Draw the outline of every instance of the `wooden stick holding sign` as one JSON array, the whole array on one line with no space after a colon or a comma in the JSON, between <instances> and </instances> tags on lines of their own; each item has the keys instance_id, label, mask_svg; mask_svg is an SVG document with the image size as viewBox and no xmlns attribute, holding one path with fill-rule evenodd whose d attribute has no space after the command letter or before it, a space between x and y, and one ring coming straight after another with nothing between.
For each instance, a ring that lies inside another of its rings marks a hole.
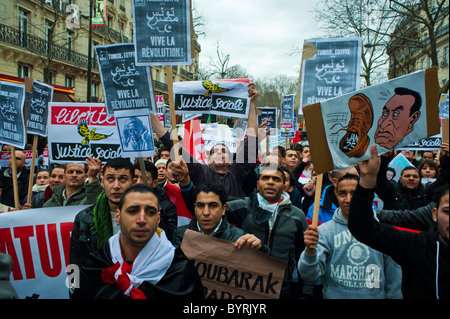
<instances>
[{"instance_id":1,"label":"wooden stick holding sign","mask_svg":"<svg viewBox=\"0 0 450 319\"><path fill-rule=\"evenodd\" d=\"M10 158L11 162L11 165L13 185L14 201L16 210L20 210L21 208L19 198L18 186L17 171L16 159L15 152L16 150L14 146L11 146L11 154Z\"/></svg>"},{"instance_id":2,"label":"wooden stick holding sign","mask_svg":"<svg viewBox=\"0 0 450 319\"><path fill-rule=\"evenodd\" d=\"M27 197L27 204L31 204L33 183L34 179L35 163L37 152L38 135L33 135L32 156L29 179ZM28 92L33 92L33 80L30 78L25 78L25 91ZM24 111L24 116L25 120L27 118L26 113L27 108L25 106Z\"/></svg>"},{"instance_id":3,"label":"wooden stick holding sign","mask_svg":"<svg viewBox=\"0 0 450 319\"><path fill-rule=\"evenodd\" d=\"M31 203L32 195L32 190L34 177L35 165L36 158L37 152L38 135L33 135L33 136L32 157L29 180L27 198L27 204L29 204Z\"/></svg>"},{"instance_id":4,"label":"wooden stick holding sign","mask_svg":"<svg viewBox=\"0 0 450 319\"><path fill-rule=\"evenodd\" d=\"M320 174L317 176L315 194L314 203L312 224L313 228L318 226L318 222L320 205L321 194L322 188L323 174ZM309 248L314 249L316 245L310 245Z\"/></svg>"},{"instance_id":5,"label":"wooden stick holding sign","mask_svg":"<svg viewBox=\"0 0 450 319\"><path fill-rule=\"evenodd\" d=\"M180 162L179 155L179 143L176 123L175 106L173 88L172 67L170 66L165 66L167 81L169 100L170 111L172 131L171 132L173 144L173 149L172 147L171 154L173 150L174 161L176 162Z\"/></svg>"}]
</instances>

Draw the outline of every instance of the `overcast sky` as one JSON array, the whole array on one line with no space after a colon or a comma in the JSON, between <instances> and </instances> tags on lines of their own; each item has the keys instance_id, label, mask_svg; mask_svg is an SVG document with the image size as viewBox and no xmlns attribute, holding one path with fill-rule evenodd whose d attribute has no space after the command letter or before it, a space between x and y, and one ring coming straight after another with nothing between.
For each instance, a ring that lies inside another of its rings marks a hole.
<instances>
[{"instance_id":1,"label":"overcast sky","mask_svg":"<svg viewBox=\"0 0 450 319\"><path fill-rule=\"evenodd\" d=\"M245 68L255 79L261 79L267 77L271 77L281 74L298 77L301 55L288 56L294 47L302 48L304 40L321 36L312 12L315 0L193 0L197 10L197 14L204 16L206 23L206 37L200 36L198 40L201 46L200 61L201 65L207 65L210 57L216 58L216 44L218 40L223 53L231 55L229 66L238 64Z\"/></svg>"}]
</instances>

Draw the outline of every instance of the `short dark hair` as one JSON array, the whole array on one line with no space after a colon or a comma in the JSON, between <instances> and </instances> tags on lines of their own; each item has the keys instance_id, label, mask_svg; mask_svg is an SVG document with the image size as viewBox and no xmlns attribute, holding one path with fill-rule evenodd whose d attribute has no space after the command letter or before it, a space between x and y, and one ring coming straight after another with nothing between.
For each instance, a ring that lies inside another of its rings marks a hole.
<instances>
[{"instance_id":1,"label":"short dark hair","mask_svg":"<svg viewBox=\"0 0 450 319\"><path fill-rule=\"evenodd\" d=\"M126 196L130 193L132 192L136 192L144 194L147 193L152 193L156 197L158 204L158 208L159 206L159 200L155 193L153 189L147 185L143 184L136 184L125 190L121 197L119 204L119 210L121 210L125 201Z\"/></svg>"},{"instance_id":2,"label":"short dark hair","mask_svg":"<svg viewBox=\"0 0 450 319\"><path fill-rule=\"evenodd\" d=\"M295 177L291 171L286 167L282 167L284 166L280 167L280 170L284 172L287 172L289 175L290 186L291 186L295 187L295 183L296 181Z\"/></svg>"},{"instance_id":3,"label":"short dark hair","mask_svg":"<svg viewBox=\"0 0 450 319\"><path fill-rule=\"evenodd\" d=\"M401 87L397 87L399 88L395 88L394 91L397 95L410 95L414 97L415 101L410 110L410 115L409 113L410 117L414 112L419 111L422 103L422 99L419 93L410 89Z\"/></svg>"},{"instance_id":4,"label":"short dark hair","mask_svg":"<svg viewBox=\"0 0 450 319\"><path fill-rule=\"evenodd\" d=\"M437 210L439 207L441 200L444 195L449 194L449 184L447 184L436 188L434 194L433 201L435 202Z\"/></svg>"},{"instance_id":5,"label":"short dark hair","mask_svg":"<svg viewBox=\"0 0 450 319\"><path fill-rule=\"evenodd\" d=\"M130 173L131 178L134 178L135 174L134 173L134 167L130 160L126 158L114 158L114 159L107 160L109 161L104 165L103 170L103 174L104 174L107 168L110 167L117 170L120 169L128 169Z\"/></svg>"},{"instance_id":6,"label":"short dark hair","mask_svg":"<svg viewBox=\"0 0 450 319\"><path fill-rule=\"evenodd\" d=\"M157 168L156 168L155 164L149 161L144 160L144 165L146 172L150 172L153 181L157 180L158 172ZM141 168L139 163L135 163L137 164L134 164L134 169L141 171Z\"/></svg>"},{"instance_id":7,"label":"short dark hair","mask_svg":"<svg viewBox=\"0 0 450 319\"><path fill-rule=\"evenodd\" d=\"M266 170L275 170L281 173L283 181L283 185L286 181L286 177L283 171L282 169L281 171L281 167L278 166L276 167L272 165L268 165L270 166L261 166L258 176L258 180L259 180L262 173Z\"/></svg>"},{"instance_id":8,"label":"short dark hair","mask_svg":"<svg viewBox=\"0 0 450 319\"><path fill-rule=\"evenodd\" d=\"M202 184L197 187L196 190L195 197L195 201L197 201L198 194L201 192L207 193L211 193L211 192L219 196L219 198L222 204L222 206L226 204L227 200L227 195L223 186L219 184L207 183L206 184Z\"/></svg>"},{"instance_id":9,"label":"short dark hair","mask_svg":"<svg viewBox=\"0 0 450 319\"><path fill-rule=\"evenodd\" d=\"M226 150L231 157L231 153L228 147L228 146L221 142L216 144L210 149L210 155L211 155L215 152L213 151L215 147L220 145L225 147Z\"/></svg>"},{"instance_id":10,"label":"short dark hair","mask_svg":"<svg viewBox=\"0 0 450 319\"><path fill-rule=\"evenodd\" d=\"M354 174L346 173L345 175L340 178L339 179L336 185L336 189L337 189L340 182L346 180L352 180L359 181L359 176Z\"/></svg>"},{"instance_id":11,"label":"short dark hair","mask_svg":"<svg viewBox=\"0 0 450 319\"><path fill-rule=\"evenodd\" d=\"M403 168L400 175L401 177L405 171L410 170L416 170L414 171L418 172L418 169L414 166L407 166Z\"/></svg>"}]
</instances>

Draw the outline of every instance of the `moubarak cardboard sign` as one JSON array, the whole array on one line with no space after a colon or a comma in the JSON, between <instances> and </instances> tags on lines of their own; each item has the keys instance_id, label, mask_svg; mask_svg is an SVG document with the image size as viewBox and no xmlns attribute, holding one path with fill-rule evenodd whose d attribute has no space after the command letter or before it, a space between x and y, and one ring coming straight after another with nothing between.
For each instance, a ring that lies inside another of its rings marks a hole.
<instances>
[{"instance_id":1,"label":"moubarak cardboard sign","mask_svg":"<svg viewBox=\"0 0 450 319\"><path fill-rule=\"evenodd\" d=\"M312 159L317 174L324 173L334 169L343 169L369 158L371 145L376 144L379 155L412 143L418 140L438 134L440 129L438 114L439 95L438 91L437 68L431 68L400 77L384 83L346 94L342 96L318 103L307 105L303 109L307 130Z\"/></svg>"}]
</instances>

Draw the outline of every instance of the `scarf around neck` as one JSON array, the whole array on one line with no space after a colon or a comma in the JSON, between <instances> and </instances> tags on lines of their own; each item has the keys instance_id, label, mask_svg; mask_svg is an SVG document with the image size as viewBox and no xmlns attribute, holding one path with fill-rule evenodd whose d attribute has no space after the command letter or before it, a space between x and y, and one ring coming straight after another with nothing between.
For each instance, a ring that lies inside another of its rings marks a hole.
<instances>
[{"instance_id":1,"label":"scarf around neck","mask_svg":"<svg viewBox=\"0 0 450 319\"><path fill-rule=\"evenodd\" d=\"M159 227L155 233L140 252L132 264L124 261L120 241L120 231L115 235L111 237L108 241L111 253L111 258L114 265L102 271L102 278L104 282L112 284L116 283L125 295L129 296L133 299L146 299L145 295L137 288L145 281L155 284L164 276L173 261L175 248L167 238L164 231Z\"/></svg>"},{"instance_id":2,"label":"scarf around neck","mask_svg":"<svg viewBox=\"0 0 450 319\"><path fill-rule=\"evenodd\" d=\"M93 209L93 214L94 224L91 226L94 228L97 235L97 247L101 248L112 235L113 233L110 211L107 198L104 191L97 198L96 203Z\"/></svg>"}]
</instances>

